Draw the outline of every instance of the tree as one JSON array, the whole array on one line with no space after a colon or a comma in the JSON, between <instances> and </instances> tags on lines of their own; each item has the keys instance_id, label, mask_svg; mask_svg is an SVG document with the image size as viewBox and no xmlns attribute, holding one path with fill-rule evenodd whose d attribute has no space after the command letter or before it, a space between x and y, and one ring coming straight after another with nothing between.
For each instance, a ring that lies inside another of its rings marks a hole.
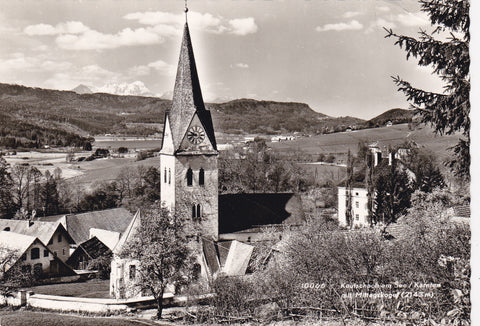
<instances>
[{"instance_id":1,"label":"tree","mask_svg":"<svg viewBox=\"0 0 480 326\"><path fill-rule=\"evenodd\" d=\"M136 235L125 247L123 251L120 255L123 258L127 258L139 261L138 277L135 285L139 287L142 291L149 291L155 299L157 304L157 318L160 319L162 314L163 306L162 300L167 285L171 284L180 285L192 278L194 263L192 252L188 245L188 241L183 229L183 224L180 218L172 215L157 202L149 208L145 210L141 216L141 222Z\"/></svg>"},{"instance_id":2,"label":"tree","mask_svg":"<svg viewBox=\"0 0 480 326\"><path fill-rule=\"evenodd\" d=\"M22 164L15 164L12 169L11 175L14 186L13 194L15 205L18 210L22 208L26 208L26 200L27 200L30 188L30 184L33 175L30 172L30 166Z\"/></svg>"},{"instance_id":3,"label":"tree","mask_svg":"<svg viewBox=\"0 0 480 326\"><path fill-rule=\"evenodd\" d=\"M13 184L10 173L8 171L8 163L0 156L0 218L12 218L15 212L13 203L12 192Z\"/></svg>"},{"instance_id":4,"label":"tree","mask_svg":"<svg viewBox=\"0 0 480 326\"><path fill-rule=\"evenodd\" d=\"M57 182L54 176L47 171L45 173L45 183L41 192L41 195L43 202L44 215L53 215L58 213L59 207L59 196L57 188Z\"/></svg>"},{"instance_id":5,"label":"tree","mask_svg":"<svg viewBox=\"0 0 480 326\"><path fill-rule=\"evenodd\" d=\"M18 288L31 285L32 281L33 281L32 274L22 269L22 265L19 261L20 253L16 250L0 247L0 294L6 296L11 295L16 292Z\"/></svg>"},{"instance_id":6,"label":"tree","mask_svg":"<svg viewBox=\"0 0 480 326\"><path fill-rule=\"evenodd\" d=\"M429 152L418 149L411 149L407 164L408 168L415 174L415 179L413 183L413 187L415 190L419 190L423 192L432 192L436 188L441 188L445 187L445 182L443 176L435 162L435 158L433 154Z\"/></svg>"},{"instance_id":7,"label":"tree","mask_svg":"<svg viewBox=\"0 0 480 326\"><path fill-rule=\"evenodd\" d=\"M401 216L406 214L407 210L410 206L410 199L412 190L409 178L405 170L396 167L394 163L390 166L384 163L375 167L373 181L375 191L374 202L375 207L373 217L375 222L381 222L385 224L389 224L396 221Z\"/></svg>"},{"instance_id":8,"label":"tree","mask_svg":"<svg viewBox=\"0 0 480 326\"><path fill-rule=\"evenodd\" d=\"M433 70L445 83L443 94L431 92L413 87L409 82L403 80L398 76L393 78L400 91L404 92L411 105L421 116L423 122L431 124L434 128L436 133L445 134L463 133L463 138L453 147L454 157L447 164L454 169L456 175L469 181L470 151L470 121L469 117L470 107L469 95L470 91L470 77L469 68L470 64L469 47L470 36L469 29L470 24L469 11L470 4L468 0L420 0L421 10L429 14L431 23L437 28L432 32L420 31L419 39L396 34L390 29L386 29L387 33L386 37L392 37L396 38L395 44L407 51L407 60L411 57L418 58L419 66L431 66ZM439 37L435 38L436 33Z\"/></svg>"}]
</instances>

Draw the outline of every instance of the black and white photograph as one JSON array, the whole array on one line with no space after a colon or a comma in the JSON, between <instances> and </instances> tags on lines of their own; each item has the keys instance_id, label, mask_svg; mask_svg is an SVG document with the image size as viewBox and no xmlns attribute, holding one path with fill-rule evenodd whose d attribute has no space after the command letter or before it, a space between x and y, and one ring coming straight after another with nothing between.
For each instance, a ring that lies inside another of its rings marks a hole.
<instances>
[{"instance_id":1,"label":"black and white photograph","mask_svg":"<svg viewBox=\"0 0 480 326\"><path fill-rule=\"evenodd\" d=\"M480 244L472 241L472 215L476 157L471 149L471 87L471 42L471 0L0 0L0 326L141 325L265 325L286 326L475 325L471 282L477 288L475 261Z\"/></svg>"}]
</instances>

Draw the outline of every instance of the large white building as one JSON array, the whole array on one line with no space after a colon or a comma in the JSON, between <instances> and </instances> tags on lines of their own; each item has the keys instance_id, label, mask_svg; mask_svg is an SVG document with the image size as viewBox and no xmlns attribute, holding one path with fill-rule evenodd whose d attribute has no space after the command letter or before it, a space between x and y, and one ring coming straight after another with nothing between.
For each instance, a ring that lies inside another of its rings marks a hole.
<instances>
[{"instance_id":1,"label":"large white building","mask_svg":"<svg viewBox=\"0 0 480 326\"><path fill-rule=\"evenodd\" d=\"M352 228L365 227L370 226L368 204L368 192L366 188L361 188L353 187L350 191L351 195L352 223ZM346 187L338 187L338 217L339 225L344 227L348 226L347 217L346 210L347 212L347 207L348 191Z\"/></svg>"}]
</instances>

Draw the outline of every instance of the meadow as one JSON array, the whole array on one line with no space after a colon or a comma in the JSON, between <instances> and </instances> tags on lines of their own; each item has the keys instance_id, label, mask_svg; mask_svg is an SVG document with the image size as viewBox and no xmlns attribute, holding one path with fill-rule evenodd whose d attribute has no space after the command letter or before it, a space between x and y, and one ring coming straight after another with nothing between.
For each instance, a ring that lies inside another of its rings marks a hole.
<instances>
[{"instance_id":1,"label":"meadow","mask_svg":"<svg viewBox=\"0 0 480 326\"><path fill-rule=\"evenodd\" d=\"M412 141L418 144L420 147L428 149L436 154L441 161L450 155L447 149L456 144L458 140L458 136L454 135L448 135L438 136L433 133L433 129L422 124L415 129L410 131L407 124L398 124L390 127L356 130L348 132L343 132L299 138L291 141L268 143L274 150L291 152L294 151L300 151L309 154L345 154L349 150L353 153L357 153L359 143L364 142L369 143L378 142L378 145L387 147L400 145L408 141Z\"/></svg>"},{"instance_id":2,"label":"meadow","mask_svg":"<svg viewBox=\"0 0 480 326\"><path fill-rule=\"evenodd\" d=\"M422 148L428 149L436 155L439 163L448 158L450 154L448 148L456 144L459 136L451 135L436 136L433 132L432 128L422 125L413 130L409 130L407 123L387 127L368 129L298 138L290 141L271 142L267 144L275 151L298 155L306 154L316 156L321 154L328 155L333 154L340 165L346 163L346 154L349 149L352 153L356 153L360 142L372 143L377 142L380 147L384 147L401 145L406 141L412 141L416 143ZM10 165L21 164L27 164L35 166L43 173L48 170L51 174L58 166L62 171L62 178L86 188L91 187L101 182L115 180L125 167L158 166L158 157L152 157L137 162L134 152L122 157L114 157L98 159L91 161L74 162L70 163L66 161L67 152L19 152L15 155L5 156L5 158ZM140 139L130 140L121 138L116 140L106 138L94 143L94 148L106 148L112 150L122 147L126 147L130 150L145 150L161 147L161 139ZM342 166L335 166L315 164L306 164L305 166L319 182L323 180L331 180L338 181L344 178L346 169ZM91 155L90 151L75 153L75 157Z\"/></svg>"}]
</instances>

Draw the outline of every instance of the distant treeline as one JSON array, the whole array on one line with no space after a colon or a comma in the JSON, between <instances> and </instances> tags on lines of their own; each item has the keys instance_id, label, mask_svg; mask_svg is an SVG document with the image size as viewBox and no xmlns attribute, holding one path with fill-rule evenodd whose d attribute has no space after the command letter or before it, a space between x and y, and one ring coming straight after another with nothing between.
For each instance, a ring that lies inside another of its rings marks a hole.
<instances>
[{"instance_id":1,"label":"distant treeline","mask_svg":"<svg viewBox=\"0 0 480 326\"><path fill-rule=\"evenodd\" d=\"M40 148L44 146L65 147L67 146L76 147L87 149L91 149L91 144L95 139L80 136L74 133L65 131L65 130L40 126L21 121L18 119L11 118L1 113L0 114L0 147L10 148L14 149L19 148Z\"/></svg>"}]
</instances>

